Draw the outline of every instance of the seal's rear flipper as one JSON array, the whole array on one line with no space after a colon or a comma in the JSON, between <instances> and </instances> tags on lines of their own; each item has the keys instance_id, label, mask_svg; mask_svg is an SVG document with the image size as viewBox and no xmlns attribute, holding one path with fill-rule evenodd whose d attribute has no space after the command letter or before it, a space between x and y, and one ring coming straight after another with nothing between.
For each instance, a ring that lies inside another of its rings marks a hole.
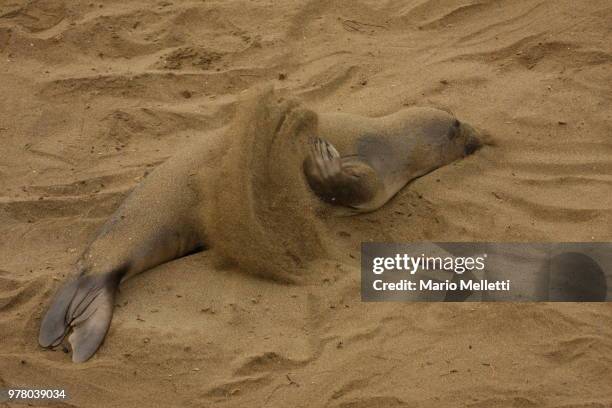
<instances>
[{"instance_id":1,"label":"seal's rear flipper","mask_svg":"<svg viewBox=\"0 0 612 408\"><path fill-rule=\"evenodd\" d=\"M53 301L42 322L39 337L39 344L44 347L53 347L60 344L72 327L73 331L69 338L73 351L73 362L84 362L92 356L101 344L108 330L112 317L115 295L121 278L117 272L103 275L82 275L66 284L58 290Z\"/></svg>"}]
</instances>

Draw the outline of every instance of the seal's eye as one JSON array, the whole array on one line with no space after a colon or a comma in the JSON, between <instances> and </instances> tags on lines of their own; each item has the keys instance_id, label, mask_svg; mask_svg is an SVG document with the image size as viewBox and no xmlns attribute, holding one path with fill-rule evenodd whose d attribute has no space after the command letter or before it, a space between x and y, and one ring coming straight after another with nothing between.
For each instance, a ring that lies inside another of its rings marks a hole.
<instances>
[{"instance_id":1,"label":"seal's eye","mask_svg":"<svg viewBox=\"0 0 612 408\"><path fill-rule=\"evenodd\" d=\"M460 128L461 124L459 120L455 120L450 128L449 128L447 137L451 140L455 139L456 137L460 135Z\"/></svg>"}]
</instances>

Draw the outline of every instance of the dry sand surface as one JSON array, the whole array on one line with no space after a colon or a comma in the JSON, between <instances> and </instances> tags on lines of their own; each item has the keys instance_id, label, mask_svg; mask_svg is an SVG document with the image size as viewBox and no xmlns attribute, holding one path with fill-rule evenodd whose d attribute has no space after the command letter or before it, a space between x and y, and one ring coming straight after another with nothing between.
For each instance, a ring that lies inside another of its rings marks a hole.
<instances>
[{"instance_id":1,"label":"dry sand surface","mask_svg":"<svg viewBox=\"0 0 612 408\"><path fill-rule=\"evenodd\" d=\"M612 306L603 304L361 304L358 269L350 261L323 264L318 281L307 285L284 285L218 267L206 251L160 266L123 284L111 329L99 353L86 364L72 364L67 353L39 349L36 341L41 316L51 296L102 223L146 173L193 140L229 126L241 92L269 81L317 110L351 112L377 117L413 105L447 106L461 119L490 131L498 144L417 180L377 213L327 222L334 251L358 258L361 240L612 241L612 3L608 1L471 0L145 1L1 0L0 5L0 377L0 386L55 387L67 389L71 399L57 406L102 407L128 406L179 407L612 407Z\"/></svg>"}]
</instances>

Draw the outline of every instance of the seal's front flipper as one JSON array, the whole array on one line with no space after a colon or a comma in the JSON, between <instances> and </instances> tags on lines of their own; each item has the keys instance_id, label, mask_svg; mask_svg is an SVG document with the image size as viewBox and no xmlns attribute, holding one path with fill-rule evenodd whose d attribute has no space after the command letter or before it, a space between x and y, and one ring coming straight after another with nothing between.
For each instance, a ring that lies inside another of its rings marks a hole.
<instances>
[{"instance_id":1,"label":"seal's front flipper","mask_svg":"<svg viewBox=\"0 0 612 408\"><path fill-rule=\"evenodd\" d=\"M96 351L103 341L111 322L115 296L120 280L120 276L117 272L101 275L82 275L66 284L58 290L53 301L42 322L39 337L39 344L44 347L53 347L59 345L72 327L73 332L69 338L73 351L72 361L77 362L83 362L89 359Z\"/></svg>"},{"instance_id":2,"label":"seal's front flipper","mask_svg":"<svg viewBox=\"0 0 612 408\"><path fill-rule=\"evenodd\" d=\"M303 167L305 176L310 187L323 201L333 204L359 209L367 209L373 202L378 191L382 186L376 171L367 163L357 156L340 157L334 146L322 139L316 139L311 146L310 153L304 162Z\"/></svg>"}]
</instances>

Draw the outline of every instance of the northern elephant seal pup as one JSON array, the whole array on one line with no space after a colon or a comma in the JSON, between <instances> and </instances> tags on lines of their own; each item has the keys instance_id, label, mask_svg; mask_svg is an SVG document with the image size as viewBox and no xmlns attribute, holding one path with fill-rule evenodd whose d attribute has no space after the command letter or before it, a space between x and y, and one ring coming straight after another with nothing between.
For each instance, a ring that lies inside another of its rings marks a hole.
<instances>
[{"instance_id":1,"label":"northern elephant seal pup","mask_svg":"<svg viewBox=\"0 0 612 408\"><path fill-rule=\"evenodd\" d=\"M266 268L274 269L272 263L280 258L282 269L300 268L310 259L322 253L313 209L315 205L323 205L322 200L360 211L370 211L380 207L412 179L469 154L478 144L474 131L446 112L433 109L407 109L386 117L373 119L352 115L316 114L293 101L282 100L270 90L247 100L227 132L202 138L161 165L143 180L104 225L77 263L77 275L58 290L41 324L39 343L44 347L58 346L70 330L73 362L83 362L90 358L102 343L111 322L115 296L120 282L145 270L204 248L235 256L236 264L244 269L266 275Z\"/></svg>"}]
</instances>

